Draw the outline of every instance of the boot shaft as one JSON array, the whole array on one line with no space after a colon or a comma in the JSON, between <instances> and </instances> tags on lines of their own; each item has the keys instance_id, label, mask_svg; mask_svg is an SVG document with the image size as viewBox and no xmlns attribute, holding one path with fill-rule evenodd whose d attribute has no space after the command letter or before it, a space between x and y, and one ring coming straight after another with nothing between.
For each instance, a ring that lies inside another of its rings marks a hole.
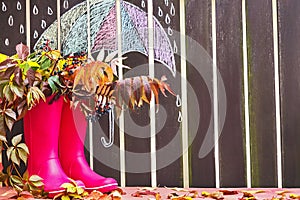
<instances>
[{"instance_id":1,"label":"boot shaft","mask_svg":"<svg viewBox=\"0 0 300 200\"><path fill-rule=\"evenodd\" d=\"M59 98L56 102L55 100L52 104L48 104L51 97L48 97L46 102L40 101L37 105L27 112L24 118L24 130L25 142L29 148L28 169L36 169L40 163L42 163L50 159L58 158L58 143L59 133L61 121L61 114L63 102L63 98Z\"/></svg>"}]
</instances>

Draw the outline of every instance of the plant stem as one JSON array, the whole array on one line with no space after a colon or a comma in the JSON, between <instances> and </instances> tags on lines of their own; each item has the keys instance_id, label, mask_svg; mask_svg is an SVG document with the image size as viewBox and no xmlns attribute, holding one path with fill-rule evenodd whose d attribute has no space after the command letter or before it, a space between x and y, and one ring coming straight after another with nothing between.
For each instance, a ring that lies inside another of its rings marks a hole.
<instances>
[{"instance_id":1,"label":"plant stem","mask_svg":"<svg viewBox=\"0 0 300 200\"><path fill-rule=\"evenodd\" d=\"M22 178L22 176L18 170L14 163L12 163L12 167L16 172L19 177Z\"/></svg>"}]
</instances>

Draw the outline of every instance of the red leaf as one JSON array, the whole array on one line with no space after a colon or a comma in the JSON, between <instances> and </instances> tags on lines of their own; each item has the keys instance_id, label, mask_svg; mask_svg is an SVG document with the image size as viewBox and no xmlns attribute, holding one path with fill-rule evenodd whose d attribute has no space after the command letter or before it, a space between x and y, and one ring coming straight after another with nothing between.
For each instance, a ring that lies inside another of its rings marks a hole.
<instances>
[{"instance_id":1,"label":"red leaf","mask_svg":"<svg viewBox=\"0 0 300 200\"><path fill-rule=\"evenodd\" d=\"M20 59L24 60L29 54L29 50L28 46L25 45L21 43L17 45L16 48L17 54L19 59Z\"/></svg>"},{"instance_id":2,"label":"red leaf","mask_svg":"<svg viewBox=\"0 0 300 200\"><path fill-rule=\"evenodd\" d=\"M31 68L29 68L26 73L28 82L29 84L29 86L33 86L33 85L35 78L35 71Z\"/></svg>"},{"instance_id":3,"label":"red leaf","mask_svg":"<svg viewBox=\"0 0 300 200\"><path fill-rule=\"evenodd\" d=\"M7 58L7 59L0 63L0 70L6 69L12 67L14 67L17 63L11 59L9 58Z\"/></svg>"},{"instance_id":4,"label":"red leaf","mask_svg":"<svg viewBox=\"0 0 300 200\"><path fill-rule=\"evenodd\" d=\"M133 95L137 103L140 101L141 95L141 82L140 77L135 77L131 78L133 79Z\"/></svg>"},{"instance_id":5,"label":"red leaf","mask_svg":"<svg viewBox=\"0 0 300 200\"><path fill-rule=\"evenodd\" d=\"M146 98L145 102L146 101L148 104L151 100L151 88L147 77L146 76L142 76L142 82L144 83L142 83L144 90L145 91L143 91Z\"/></svg>"},{"instance_id":6,"label":"red leaf","mask_svg":"<svg viewBox=\"0 0 300 200\"><path fill-rule=\"evenodd\" d=\"M223 195L233 195L238 194L238 191L228 190L220 190L218 191L223 193Z\"/></svg>"},{"instance_id":7,"label":"red leaf","mask_svg":"<svg viewBox=\"0 0 300 200\"><path fill-rule=\"evenodd\" d=\"M22 84L23 79L22 78L22 70L18 67L14 70L15 78L16 79L14 79L18 86L21 86Z\"/></svg>"}]
</instances>

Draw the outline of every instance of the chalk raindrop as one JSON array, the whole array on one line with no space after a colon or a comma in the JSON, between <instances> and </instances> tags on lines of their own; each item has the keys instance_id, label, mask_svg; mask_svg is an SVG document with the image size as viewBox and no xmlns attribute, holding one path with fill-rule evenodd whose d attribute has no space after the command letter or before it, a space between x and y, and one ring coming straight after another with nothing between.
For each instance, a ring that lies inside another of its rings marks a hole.
<instances>
[{"instance_id":1,"label":"chalk raindrop","mask_svg":"<svg viewBox=\"0 0 300 200\"><path fill-rule=\"evenodd\" d=\"M20 11L22 8L22 6L20 2L18 0L17 5L18 6L16 6L18 11Z\"/></svg>"},{"instance_id":2,"label":"chalk raindrop","mask_svg":"<svg viewBox=\"0 0 300 200\"><path fill-rule=\"evenodd\" d=\"M5 41L5 45L8 46L9 46L9 42L10 43L8 38L6 38Z\"/></svg>"},{"instance_id":3,"label":"chalk raindrop","mask_svg":"<svg viewBox=\"0 0 300 200\"><path fill-rule=\"evenodd\" d=\"M165 21L166 24L170 24L171 20L169 14L166 14Z\"/></svg>"},{"instance_id":4,"label":"chalk raindrop","mask_svg":"<svg viewBox=\"0 0 300 200\"><path fill-rule=\"evenodd\" d=\"M33 9L33 13L34 15L38 15L39 11L36 5L34 5Z\"/></svg>"},{"instance_id":5,"label":"chalk raindrop","mask_svg":"<svg viewBox=\"0 0 300 200\"><path fill-rule=\"evenodd\" d=\"M48 12L47 10L48 15L51 15L49 16L53 15L53 11L50 6L49 8L48 6Z\"/></svg>"},{"instance_id":6,"label":"chalk raindrop","mask_svg":"<svg viewBox=\"0 0 300 200\"><path fill-rule=\"evenodd\" d=\"M68 0L64 0L63 5L64 8L67 9L69 8L69 4Z\"/></svg>"},{"instance_id":7,"label":"chalk raindrop","mask_svg":"<svg viewBox=\"0 0 300 200\"><path fill-rule=\"evenodd\" d=\"M7 8L5 3L3 1L2 4L2 11L5 12L7 11Z\"/></svg>"},{"instance_id":8,"label":"chalk raindrop","mask_svg":"<svg viewBox=\"0 0 300 200\"><path fill-rule=\"evenodd\" d=\"M171 27L168 27L168 35L171 36L173 35L173 31Z\"/></svg>"},{"instance_id":9,"label":"chalk raindrop","mask_svg":"<svg viewBox=\"0 0 300 200\"><path fill-rule=\"evenodd\" d=\"M13 26L14 20L12 15L10 15L8 19L8 24L9 26Z\"/></svg>"},{"instance_id":10,"label":"chalk raindrop","mask_svg":"<svg viewBox=\"0 0 300 200\"><path fill-rule=\"evenodd\" d=\"M181 123L183 119L183 117L181 111L179 111L178 116L178 122Z\"/></svg>"},{"instance_id":11,"label":"chalk raindrop","mask_svg":"<svg viewBox=\"0 0 300 200\"><path fill-rule=\"evenodd\" d=\"M46 22L47 21L43 20L41 22L41 28L44 29L46 28Z\"/></svg>"},{"instance_id":12,"label":"chalk raindrop","mask_svg":"<svg viewBox=\"0 0 300 200\"><path fill-rule=\"evenodd\" d=\"M175 16L175 8L173 3L171 3L171 5L170 12L171 16Z\"/></svg>"},{"instance_id":13,"label":"chalk raindrop","mask_svg":"<svg viewBox=\"0 0 300 200\"><path fill-rule=\"evenodd\" d=\"M174 48L173 46L174 50L173 48L175 54L176 53L178 52L178 48L175 40L174 41Z\"/></svg>"},{"instance_id":14,"label":"chalk raindrop","mask_svg":"<svg viewBox=\"0 0 300 200\"><path fill-rule=\"evenodd\" d=\"M35 30L33 36L34 39L37 39L39 35L38 34L37 30Z\"/></svg>"},{"instance_id":15,"label":"chalk raindrop","mask_svg":"<svg viewBox=\"0 0 300 200\"><path fill-rule=\"evenodd\" d=\"M144 0L142 0L141 4L142 8L145 8L146 5Z\"/></svg>"},{"instance_id":16,"label":"chalk raindrop","mask_svg":"<svg viewBox=\"0 0 300 200\"><path fill-rule=\"evenodd\" d=\"M170 5L169 4L169 0L164 0L166 6Z\"/></svg>"},{"instance_id":17,"label":"chalk raindrop","mask_svg":"<svg viewBox=\"0 0 300 200\"><path fill-rule=\"evenodd\" d=\"M19 28L20 34L24 34L24 27L21 23Z\"/></svg>"}]
</instances>

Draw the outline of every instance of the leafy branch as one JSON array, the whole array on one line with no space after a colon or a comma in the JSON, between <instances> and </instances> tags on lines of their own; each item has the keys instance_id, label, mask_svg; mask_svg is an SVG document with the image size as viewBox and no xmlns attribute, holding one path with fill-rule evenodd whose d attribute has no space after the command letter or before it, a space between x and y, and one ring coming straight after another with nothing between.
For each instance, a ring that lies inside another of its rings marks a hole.
<instances>
[{"instance_id":1,"label":"leafy branch","mask_svg":"<svg viewBox=\"0 0 300 200\"><path fill-rule=\"evenodd\" d=\"M12 186L15 190L19 197L23 195L25 191L36 197L44 196L43 185L42 178L36 175L29 176L27 170L22 176L17 167L20 167L20 163L22 162L26 165L28 157L29 152L28 148L25 143L21 143L22 137L22 133L13 137L11 143L13 145L9 146L8 142L2 134L0 137L1 142L5 145L7 157L8 157L9 165L7 168L6 173L0 172L0 182L3 182L7 186Z\"/></svg>"}]
</instances>

